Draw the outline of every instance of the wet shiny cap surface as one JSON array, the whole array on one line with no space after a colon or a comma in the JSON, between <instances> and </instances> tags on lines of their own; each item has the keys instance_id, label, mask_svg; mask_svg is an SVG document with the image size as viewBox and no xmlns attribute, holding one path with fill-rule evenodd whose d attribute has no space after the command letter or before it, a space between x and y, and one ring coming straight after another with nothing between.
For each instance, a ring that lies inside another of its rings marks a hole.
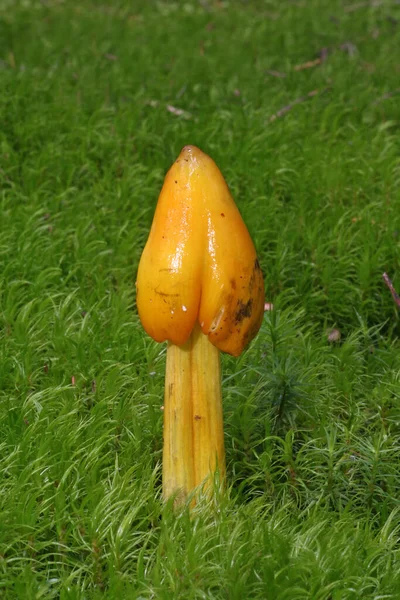
<instances>
[{"instance_id":1,"label":"wet shiny cap surface","mask_svg":"<svg viewBox=\"0 0 400 600\"><path fill-rule=\"evenodd\" d=\"M167 340L178 345L186 343L197 320L213 344L221 350L238 356L259 330L262 320L264 304L264 288L263 279L253 243L221 173L214 161L195 146L185 146L167 174L158 201L150 233L139 264L137 280L137 304L140 318L146 332L158 342Z\"/></svg>"}]
</instances>

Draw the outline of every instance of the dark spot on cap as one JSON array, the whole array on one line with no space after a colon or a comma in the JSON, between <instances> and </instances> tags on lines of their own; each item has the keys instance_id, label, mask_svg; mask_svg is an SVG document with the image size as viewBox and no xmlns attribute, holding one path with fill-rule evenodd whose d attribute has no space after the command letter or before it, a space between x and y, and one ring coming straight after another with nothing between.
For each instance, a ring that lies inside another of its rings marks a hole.
<instances>
[{"instance_id":1,"label":"dark spot on cap","mask_svg":"<svg viewBox=\"0 0 400 600\"><path fill-rule=\"evenodd\" d=\"M249 318L250 317L252 313L253 299L251 298L245 303L244 303L240 300L238 300L235 316L235 322L237 323L241 323L245 318Z\"/></svg>"},{"instance_id":2,"label":"dark spot on cap","mask_svg":"<svg viewBox=\"0 0 400 600\"><path fill-rule=\"evenodd\" d=\"M230 281L231 288L234 290L236 290L236 281L232 278Z\"/></svg>"},{"instance_id":3,"label":"dark spot on cap","mask_svg":"<svg viewBox=\"0 0 400 600\"><path fill-rule=\"evenodd\" d=\"M225 214L223 213L220 214L222 215L220 216L225 217Z\"/></svg>"},{"instance_id":4,"label":"dark spot on cap","mask_svg":"<svg viewBox=\"0 0 400 600\"><path fill-rule=\"evenodd\" d=\"M195 415L194 418L194 420L199 421L197 420L201 420L201 416L199 415Z\"/></svg>"},{"instance_id":5,"label":"dark spot on cap","mask_svg":"<svg viewBox=\"0 0 400 600\"><path fill-rule=\"evenodd\" d=\"M175 180L175 184L179 183L177 182L179 181Z\"/></svg>"}]
</instances>

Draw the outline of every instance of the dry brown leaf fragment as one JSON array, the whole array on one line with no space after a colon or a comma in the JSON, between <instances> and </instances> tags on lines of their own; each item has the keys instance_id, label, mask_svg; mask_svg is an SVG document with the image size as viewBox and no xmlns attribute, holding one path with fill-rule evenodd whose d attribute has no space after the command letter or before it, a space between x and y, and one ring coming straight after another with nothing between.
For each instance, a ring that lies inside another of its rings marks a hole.
<instances>
[{"instance_id":1,"label":"dry brown leaf fragment","mask_svg":"<svg viewBox=\"0 0 400 600\"><path fill-rule=\"evenodd\" d=\"M386 272L384 273L383 273L382 277L385 283L389 289L392 295L393 299L398 307L400 308L400 297L396 291L392 283L392 282Z\"/></svg>"},{"instance_id":2,"label":"dry brown leaf fragment","mask_svg":"<svg viewBox=\"0 0 400 600\"><path fill-rule=\"evenodd\" d=\"M167 111L176 116L182 117L188 119L189 119L193 116L190 113L180 108L176 107L172 105L167 105L166 107Z\"/></svg>"},{"instance_id":3,"label":"dry brown leaf fragment","mask_svg":"<svg viewBox=\"0 0 400 600\"><path fill-rule=\"evenodd\" d=\"M340 341L341 337L341 333L339 329L335 328L328 330L327 331L327 338L328 342L332 343Z\"/></svg>"},{"instance_id":4,"label":"dry brown leaf fragment","mask_svg":"<svg viewBox=\"0 0 400 600\"><path fill-rule=\"evenodd\" d=\"M317 58L317 59L309 61L306 62L295 66L294 69L296 71L301 71L307 69L312 68L321 64L322 63L322 59L321 58Z\"/></svg>"},{"instance_id":5,"label":"dry brown leaf fragment","mask_svg":"<svg viewBox=\"0 0 400 600\"><path fill-rule=\"evenodd\" d=\"M294 100L289 104L280 109L280 110L269 118L269 122L273 122L278 118L284 116L288 112L295 106L308 100L312 98L318 94L326 93L330 88L327 87L322 90L315 89L309 92L304 96L301 97Z\"/></svg>"},{"instance_id":6,"label":"dry brown leaf fragment","mask_svg":"<svg viewBox=\"0 0 400 600\"><path fill-rule=\"evenodd\" d=\"M330 51L331 50L327 47L322 47L324 48L321 48L318 54L317 58L305 62L295 66L294 69L296 71L300 71L318 66L324 62L328 58Z\"/></svg>"},{"instance_id":7,"label":"dry brown leaf fragment","mask_svg":"<svg viewBox=\"0 0 400 600\"><path fill-rule=\"evenodd\" d=\"M167 105L167 107L166 107L169 112L177 116L180 116L184 114L184 110L173 106L171 105Z\"/></svg>"}]
</instances>

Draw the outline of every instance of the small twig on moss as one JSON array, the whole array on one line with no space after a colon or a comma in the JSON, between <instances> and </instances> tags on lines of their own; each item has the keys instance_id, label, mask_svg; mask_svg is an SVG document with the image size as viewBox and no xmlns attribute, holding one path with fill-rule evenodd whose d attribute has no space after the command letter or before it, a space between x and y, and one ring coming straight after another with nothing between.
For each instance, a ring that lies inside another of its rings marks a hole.
<instances>
[{"instance_id":1,"label":"small twig on moss","mask_svg":"<svg viewBox=\"0 0 400 600\"><path fill-rule=\"evenodd\" d=\"M294 69L296 71L300 71L314 67L320 65L323 61L320 57L318 59L312 60L306 62L295 66Z\"/></svg>"},{"instance_id":2,"label":"small twig on moss","mask_svg":"<svg viewBox=\"0 0 400 600\"><path fill-rule=\"evenodd\" d=\"M269 118L269 123L283 116L288 112L295 106L308 100L319 94L323 94L331 88L327 87L321 90L316 89L309 92L304 96L298 98L294 100L289 104L285 106L278 111Z\"/></svg>"},{"instance_id":3,"label":"small twig on moss","mask_svg":"<svg viewBox=\"0 0 400 600\"><path fill-rule=\"evenodd\" d=\"M396 304L400 309L400 297L396 291L389 277L385 271L382 276L385 283L389 289Z\"/></svg>"}]
</instances>

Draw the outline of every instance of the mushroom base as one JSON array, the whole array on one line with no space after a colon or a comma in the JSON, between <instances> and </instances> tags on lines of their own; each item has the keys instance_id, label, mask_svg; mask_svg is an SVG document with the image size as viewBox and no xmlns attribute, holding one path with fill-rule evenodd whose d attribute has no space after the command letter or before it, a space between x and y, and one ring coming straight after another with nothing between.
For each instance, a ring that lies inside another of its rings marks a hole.
<instances>
[{"instance_id":1,"label":"mushroom base","mask_svg":"<svg viewBox=\"0 0 400 600\"><path fill-rule=\"evenodd\" d=\"M177 503L184 502L189 493L199 486L210 489L217 469L220 482L225 478L225 453L224 448L220 356L219 351L202 332L200 327L197 323L188 341L182 346L168 344L165 386L164 413L163 482L163 495L165 500L175 494Z\"/></svg>"}]
</instances>

